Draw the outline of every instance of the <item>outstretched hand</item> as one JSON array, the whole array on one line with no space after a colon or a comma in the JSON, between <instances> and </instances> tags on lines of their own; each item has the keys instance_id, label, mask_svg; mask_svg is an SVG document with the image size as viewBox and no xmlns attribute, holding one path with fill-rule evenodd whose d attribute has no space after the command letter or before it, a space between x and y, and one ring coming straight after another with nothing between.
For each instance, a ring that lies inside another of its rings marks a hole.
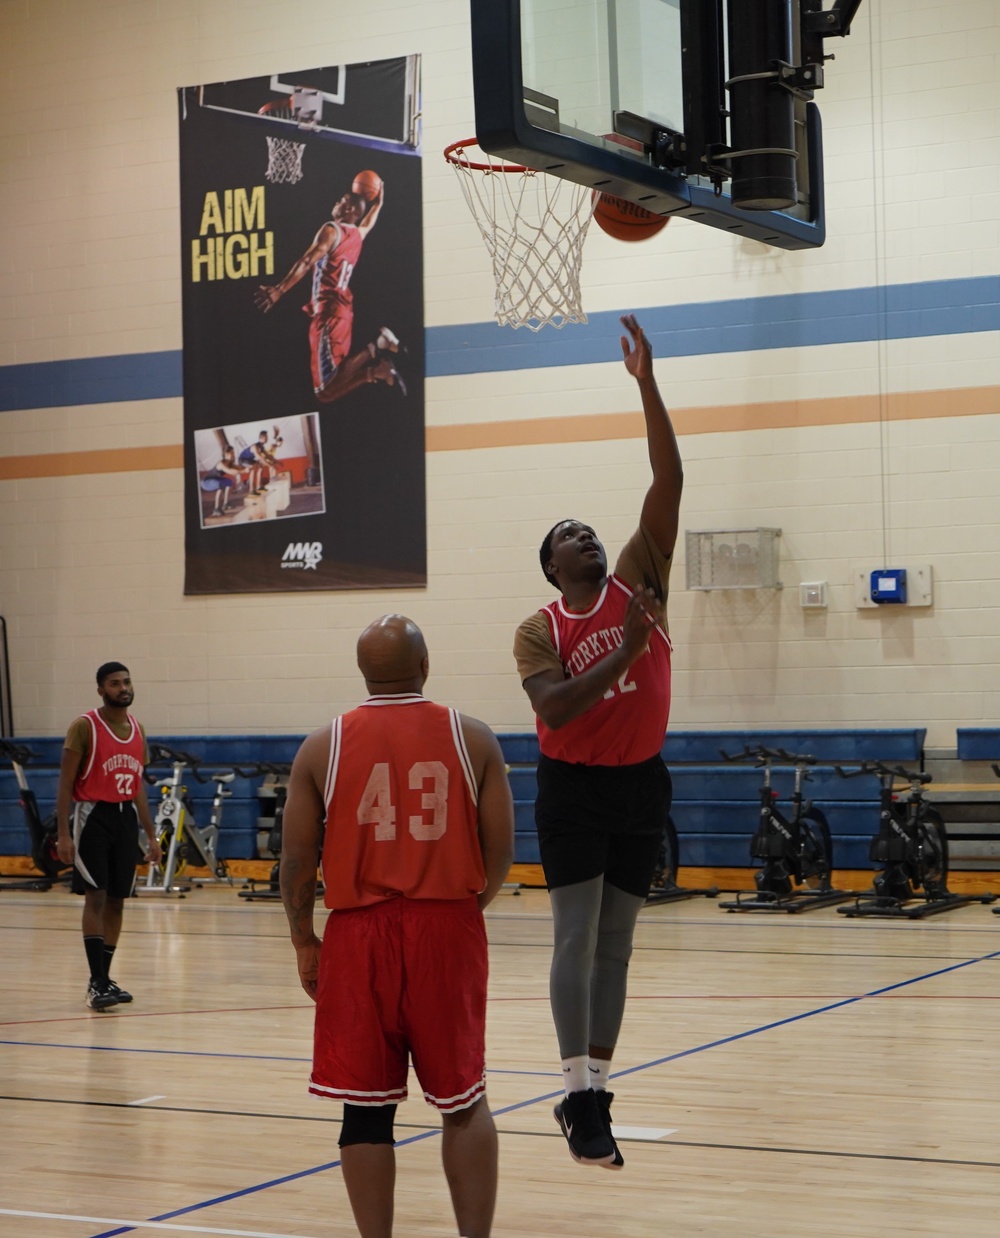
<instances>
[{"instance_id":1,"label":"outstretched hand","mask_svg":"<svg viewBox=\"0 0 1000 1238\"><path fill-rule=\"evenodd\" d=\"M631 337L631 346L628 338L624 335L620 337L625 367L630 374L639 381L652 376L652 353L647 340L633 313L621 316L621 321Z\"/></svg>"},{"instance_id":2,"label":"outstretched hand","mask_svg":"<svg viewBox=\"0 0 1000 1238\"><path fill-rule=\"evenodd\" d=\"M278 285L260 285L254 295L254 300L257 308L266 313L276 304L279 299L281 294L278 290Z\"/></svg>"}]
</instances>

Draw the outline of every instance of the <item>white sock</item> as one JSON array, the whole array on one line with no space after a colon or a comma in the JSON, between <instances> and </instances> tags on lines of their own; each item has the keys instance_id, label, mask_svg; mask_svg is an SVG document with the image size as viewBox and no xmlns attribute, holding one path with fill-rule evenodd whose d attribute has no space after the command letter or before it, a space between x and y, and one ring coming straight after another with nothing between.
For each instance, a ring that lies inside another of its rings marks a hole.
<instances>
[{"instance_id":1,"label":"white sock","mask_svg":"<svg viewBox=\"0 0 1000 1238\"><path fill-rule=\"evenodd\" d=\"M594 1090L606 1090L608 1085L611 1061L603 1059L590 1058L588 1066L590 1085Z\"/></svg>"},{"instance_id":2,"label":"white sock","mask_svg":"<svg viewBox=\"0 0 1000 1238\"><path fill-rule=\"evenodd\" d=\"M564 1081L564 1089L567 1095L573 1092L588 1090L591 1086L589 1067L590 1058L586 1055L562 1059L561 1063Z\"/></svg>"}]
</instances>

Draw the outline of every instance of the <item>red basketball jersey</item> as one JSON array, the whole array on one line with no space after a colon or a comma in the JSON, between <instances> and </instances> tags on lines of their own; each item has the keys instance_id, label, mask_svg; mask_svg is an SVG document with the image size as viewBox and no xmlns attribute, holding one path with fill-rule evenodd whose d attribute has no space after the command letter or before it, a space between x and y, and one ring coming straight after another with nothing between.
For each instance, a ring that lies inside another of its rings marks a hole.
<instances>
[{"instance_id":1,"label":"red basketball jersey","mask_svg":"<svg viewBox=\"0 0 1000 1238\"><path fill-rule=\"evenodd\" d=\"M141 728L135 719L129 715L130 736L123 740L118 737L95 709L83 715L90 728L90 745L74 784L73 799L79 802L104 802L117 803L135 800L140 789L146 753L145 742Z\"/></svg>"},{"instance_id":2,"label":"red basketball jersey","mask_svg":"<svg viewBox=\"0 0 1000 1238\"><path fill-rule=\"evenodd\" d=\"M669 715L671 686L671 643L661 623L654 627L648 649L604 696L580 716L556 730L550 730L539 717L537 725L541 751L547 756L574 764L617 766L639 763L659 753L664 739ZM584 614L568 610L562 597L542 609L548 620L553 643L567 676L578 675L622 645L626 607L633 590L612 573L594 606Z\"/></svg>"},{"instance_id":3,"label":"red basketball jersey","mask_svg":"<svg viewBox=\"0 0 1000 1238\"><path fill-rule=\"evenodd\" d=\"M337 910L356 908L399 896L414 899L465 899L485 887L485 871L478 836L478 790L457 711L435 704L419 694L377 695L334 721L325 795L327 808L322 863L326 907Z\"/></svg>"},{"instance_id":4,"label":"red basketball jersey","mask_svg":"<svg viewBox=\"0 0 1000 1238\"><path fill-rule=\"evenodd\" d=\"M332 226L339 230L334 246L314 265L312 280L312 309L314 314L328 314L343 306L351 306L354 297L349 288L349 282L360 255L364 236L355 225L335 222Z\"/></svg>"}]
</instances>

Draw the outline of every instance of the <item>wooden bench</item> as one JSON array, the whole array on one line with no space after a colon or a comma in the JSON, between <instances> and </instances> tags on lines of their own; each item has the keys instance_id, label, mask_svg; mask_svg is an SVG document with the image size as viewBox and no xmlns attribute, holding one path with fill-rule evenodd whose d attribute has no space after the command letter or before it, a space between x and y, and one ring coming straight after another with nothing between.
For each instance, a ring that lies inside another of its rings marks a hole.
<instances>
[{"instance_id":1,"label":"wooden bench","mask_svg":"<svg viewBox=\"0 0 1000 1238\"><path fill-rule=\"evenodd\" d=\"M951 753L928 753L927 769L935 779L926 789L927 798L944 819L949 845L949 863L952 870L1000 870L1000 782L992 768L992 763L1000 763L1000 728L958 728L956 734L957 745L953 758Z\"/></svg>"}]
</instances>

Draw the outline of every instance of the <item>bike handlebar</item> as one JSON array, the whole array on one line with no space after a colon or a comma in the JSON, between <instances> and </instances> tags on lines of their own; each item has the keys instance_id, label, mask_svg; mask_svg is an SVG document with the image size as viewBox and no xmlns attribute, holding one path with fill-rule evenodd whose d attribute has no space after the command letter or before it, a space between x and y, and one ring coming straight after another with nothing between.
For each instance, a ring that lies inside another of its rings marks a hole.
<instances>
[{"instance_id":1,"label":"bike handlebar","mask_svg":"<svg viewBox=\"0 0 1000 1238\"><path fill-rule=\"evenodd\" d=\"M202 762L191 754L180 750L174 750L163 744L155 742L149 745L150 753L150 764L165 762L185 765L194 779L203 785L216 780L218 774L231 772L243 778L249 779L265 774L287 775L291 768L290 763L256 762L245 768L234 764L226 767L215 767L215 773L200 773ZM152 783L158 781L155 776L146 775L146 781ZM4 755L1 747L0 755Z\"/></svg>"},{"instance_id":2,"label":"bike handlebar","mask_svg":"<svg viewBox=\"0 0 1000 1238\"><path fill-rule=\"evenodd\" d=\"M893 766L874 760L862 762L856 770L848 771L839 765L835 766L836 771L842 778L850 778L868 774L873 774L884 777L897 777L914 784L925 785L933 781L933 775L922 771L912 771L900 766Z\"/></svg>"},{"instance_id":3,"label":"bike handlebar","mask_svg":"<svg viewBox=\"0 0 1000 1238\"><path fill-rule=\"evenodd\" d=\"M37 757L36 753L25 745L5 739L0 739L0 758L22 766L27 764L33 759Z\"/></svg>"},{"instance_id":4,"label":"bike handlebar","mask_svg":"<svg viewBox=\"0 0 1000 1238\"><path fill-rule=\"evenodd\" d=\"M191 754L178 750L174 750L162 744L154 742L149 745L151 764L166 761L173 763L180 763L193 768L199 763Z\"/></svg>"},{"instance_id":5,"label":"bike handlebar","mask_svg":"<svg viewBox=\"0 0 1000 1238\"><path fill-rule=\"evenodd\" d=\"M813 755L791 753L783 748L768 748L762 745L749 746L745 744L742 752L735 754L731 754L722 749L718 750L725 761L737 762L754 758L759 765L767 764L779 760L791 765L815 765L818 761Z\"/></svg>"},{"instance_id":6,"label":"bike handlebar","mask_svg":"<svg viewBox=\"0 0 1000 1238\"><path fill-rule=\"evenodd\" d=\"M291 763L273 762L257 762L247 770L242 769L238 767L234 767L242 777L254 777L263 774L274 774L287 777L291 770Z\"/></svg>"}]
</instances>

